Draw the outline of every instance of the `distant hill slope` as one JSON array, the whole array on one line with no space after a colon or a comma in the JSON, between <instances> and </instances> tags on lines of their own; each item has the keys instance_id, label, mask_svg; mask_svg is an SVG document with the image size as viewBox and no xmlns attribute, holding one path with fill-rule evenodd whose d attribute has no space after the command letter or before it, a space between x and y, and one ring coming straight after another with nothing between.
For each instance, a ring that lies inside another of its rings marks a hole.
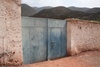
<instances>
[{"instance_id":1,"label":"distant hill slope","mask_svg":"<svg viewBox=\"0 0 100 67\"><path fill-rule=\"evenodd\" d=\"M89 20L96 20L100 21L100 11L98 12L93 14L88 17Z\"/></svg>"},{"instance_id":2,"label":"distant hill slope","mask_svg":"<svg viewBox=\"0 0 100 67\"><path fill-rule=\"evenodd\" d=\"M49 9L53 7L47 6L43 7L33 7L33 9L35 9L37 13L44 9Z\"/></svg>"},{"instance_id":3,"label":"distant hill slope","mask_svg":"<svg viewBox=\"0 0 100 67\"><path fill-rule=\"evenodd\" d=\"M91 12L91 13L80 11L75 10L77 11L73 10L72 10L62 6L58 6L60 7L57 7L49 9L45 9L39 12L34 15L30 16L33 17L49 18L62 19L71 18L76 18L90 20L98 20L99 22L100 18L100 12L97 11L97 13L92 12L94 13ZM91 9L90 8L90 10L91 10Z\"/></svg>"},{"instance_id":4,"label":"distant hill slope","mask_svg":"<svg viewBox=\"0 0 100 67\"><path fill-rule=\"evenodd\" d=\"M83 8L77 7L71 6L73 7L67 7L71 10L74 11L78 11L85 12L91 9L89 8Z\"/></svg>"},{"instance_id":5,"label":"distant hill slope","mask_svg":"<svg viewBox=\"0 0 100 67\"><path fill-rule=\"evenodd\" d=\"M100 12L100 8L93 8L89 10L88 9L87 13L95 13Z\"/></svg>"},{"instance_id":6,"label":"distant hill slope","mask_svg":"<svg viewBox=\"0 0 100 67\"><path fill-rule=\"evenodd\" d=\"M22 4L21 15L24 16L36 17L47 18L63 19L70 18L76 18L90 20L99 20L100 22L100 8L91 8L93 9L87 8L83 8L73 7L69 7L67 8L62 6L54 7L47 6L45 7L31 7L25 4Z\"/></svg>"},{"instance_id":7,"label":"distant hill slope","mask_svg":"<svg viewBox=\"0 0 100 67\"><path fill-rule=\"evenodd\" d=\"M24 16L30 16L35 14L36 12L36 10L26 4L22 4L21 7L21 15Z\"/></svg>"},{"instance_id":8,"label":"distant hill slope","mask_svg":"<svg viewBox=\"0 0 100 67\"><path fill-rule=\"evenodd\" d=\"M49 18L56 18L61 19L61 16L62 18L65 14L70 12L71 10L66 8L66 7L59 6L61 7L57 7L49 9L45 9L34 15L32 16L35 17L42 17L46 18L44 17Z\"/></svg>"},{"instance_id":9,"label":"distant hill slope","mask_svg":"<svg viewBox=\"0 0 100 67\"><path fill-rule=\"evenodd\" d=\"M57 7L49 9L45 9L34 15L31 17L36 17L49 18L61 19L72 18L77 18L78 17L79 18L84 16L85 14L86 16L86 13L78 11L73 11L65 7L60 6L58 7Z\"/></svg>"}]
</instances>

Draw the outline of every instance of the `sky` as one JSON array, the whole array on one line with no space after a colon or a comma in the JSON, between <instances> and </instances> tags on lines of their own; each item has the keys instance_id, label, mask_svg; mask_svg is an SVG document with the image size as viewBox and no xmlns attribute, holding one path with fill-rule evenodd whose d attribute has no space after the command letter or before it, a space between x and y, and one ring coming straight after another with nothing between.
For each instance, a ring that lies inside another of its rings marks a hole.
<instances>
[{"instance_id":1,"label":"sky","mask_svg":"<svg viewBox=\"0 0 100 67\"><path fill-rule=\"evenodd\" d=\"M63 6L67 7L71 6L82 7L86 7L91 8L96 7L100 7L100 0L22 0L21 3L24 3L29 5L33 7L37 7L50 6L54 7L59 6Z\"/></svg>"}]
</instances>

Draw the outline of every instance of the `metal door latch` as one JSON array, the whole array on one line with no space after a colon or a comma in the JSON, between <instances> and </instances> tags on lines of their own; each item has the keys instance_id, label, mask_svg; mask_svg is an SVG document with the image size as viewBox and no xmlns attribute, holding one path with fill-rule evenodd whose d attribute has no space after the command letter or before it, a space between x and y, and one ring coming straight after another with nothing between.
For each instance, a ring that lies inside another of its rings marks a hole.
<instances>
[{"instance_id":1,"label":"metal door latch","mask_svg":"<svg viewBox=\"0 0 100 67\"><path fill-rule=\"evenodd\" d=\"M51 43L51 48L55 48L54 47L55 42L53 40Z\"/></svg>"}]
</instances>

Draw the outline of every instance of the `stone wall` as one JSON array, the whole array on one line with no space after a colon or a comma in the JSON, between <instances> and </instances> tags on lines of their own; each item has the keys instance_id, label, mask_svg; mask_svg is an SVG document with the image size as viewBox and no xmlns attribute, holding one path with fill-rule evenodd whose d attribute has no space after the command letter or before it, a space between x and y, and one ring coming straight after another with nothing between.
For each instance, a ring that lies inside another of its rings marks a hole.
<instances>
[{"instance_id":1,"label":"stone wall","mask_svg":"<svg viewBox=\"0 0 100 67\"><path fill-rule=\"evenodd\" d=\"M18 65L22 64L22 42L21 27L21 9L20 0L0 0L0 65Z\"/></svg>"},{"instance_id":2,"label":"stone wall","mask_svg":"<svg viewBox=\"0 0 100 67\"><path fill-rule=\"evenodd\" d=\"M94 22L82 20L74 19L69 19L67 20L68 24L68 29L70 30L67 30L68 34L67 37L68 35L68 42L67 47L68 45L67 50L68 48L68 54L69 54L73 55L78 54L82 52L89 51L94 51L95 50L100 51L100 22Z\"/></svg>"}]
</instances>

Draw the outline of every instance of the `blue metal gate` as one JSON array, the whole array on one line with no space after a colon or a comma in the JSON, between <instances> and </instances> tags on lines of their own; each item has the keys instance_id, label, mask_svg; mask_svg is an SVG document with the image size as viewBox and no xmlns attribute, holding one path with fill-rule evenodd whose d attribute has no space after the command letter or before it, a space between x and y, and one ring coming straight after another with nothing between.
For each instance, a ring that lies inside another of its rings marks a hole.
<instances>
[{"instance_id":1,"label":"blue metal gate","mask_svg":"<svg viewBox=\"0 0 100 67\"><path fill-rule=\"evenodd\" d=\"M48 19L48 59L54 59L66 56L66 47L67 49L66 44L66 21L62 20Z\"/></svg>"},{"instance_id":2,"label":"blue metal gate","mask_svg":"<svg viewBox=\"0 0 100 67\"><path fill-rule=\"evenodd\" d=\"M23 60L24 64L28 64L41 61L45 61L45 60L58 58L66 56L66 29L65 24L66 26L66 22L65 20L61 20L49 19L37 18L23 17L22 20L22 38L23 42L22 40L23 44Z\"/></svg>"}]
</instances>

